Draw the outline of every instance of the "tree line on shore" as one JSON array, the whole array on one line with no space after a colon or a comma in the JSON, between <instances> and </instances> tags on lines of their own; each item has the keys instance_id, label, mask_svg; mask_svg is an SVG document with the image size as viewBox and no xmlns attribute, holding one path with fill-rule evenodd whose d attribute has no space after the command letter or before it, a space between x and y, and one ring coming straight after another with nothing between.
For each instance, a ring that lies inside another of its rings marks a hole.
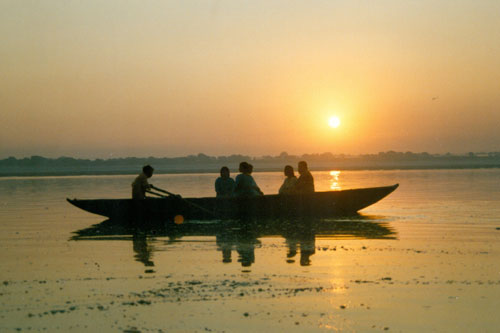
<instances>
[{"instance_id":1,"label":"tree line on shore","mask_svg":"<svg viewBox=\"0 0 500 333\"><path fill-rule=\"evenodd\" d=\"M457 162L477 162L481 161L500 162L500 152L476 153L472 152L465 154L432 154L425 152L420 153L387 151L376 154L369 154L353 155L325 153L315 154L291 155L285 152L275 156L270 155L255 157L235 154L227 156L210 156L202 153L180 157L133 157L102 159L86 159L69 157L49 158L38 156L19 158L11 157L0 160L0 167L93 167L141 166L139 165L150 164L159 166L164 165L193 165L202 166L234 164L243 161L252 161L262 165L273 164L294 163L303 160L310 162L366 162L409 162L413 161L446 162L450 163Z\"/></svg>"}]
</instances>

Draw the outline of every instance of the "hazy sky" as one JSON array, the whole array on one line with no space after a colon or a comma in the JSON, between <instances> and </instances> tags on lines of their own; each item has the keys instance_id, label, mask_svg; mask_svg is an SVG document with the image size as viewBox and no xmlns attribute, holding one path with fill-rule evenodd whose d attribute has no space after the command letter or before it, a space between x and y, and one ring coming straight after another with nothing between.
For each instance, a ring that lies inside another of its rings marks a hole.
<instances>
[{"instance_id":1,"label":"hazy sky","mask_svg":"<svg viewBox=\"0 0 500 333\"><path fill-rule=\"evenodd\" d=\"M244 1L230 0L206 1L56 1L0 0L0 158L39 155L54 157L178 156L202 152L210 155L247 154L257 156L285 151L296 154L326 152L356 154L392 150L437 153L479 151L500 151L500 0L406 1L402 0ZM341 118L341 125L335 129L328 127L328 118L333 115Z\"/></svg>"}]
</instances>

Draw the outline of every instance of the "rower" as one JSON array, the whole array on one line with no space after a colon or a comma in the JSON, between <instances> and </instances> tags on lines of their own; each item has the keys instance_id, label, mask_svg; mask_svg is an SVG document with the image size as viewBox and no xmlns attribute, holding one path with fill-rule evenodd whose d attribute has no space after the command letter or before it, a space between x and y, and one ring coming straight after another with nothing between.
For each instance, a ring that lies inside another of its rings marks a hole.
<instances>
[{"instance_id":1,"label":"rower","mask_svg":"<svg viewBox=\"0 0 500 333\"><path fill-rule=\"evenodd\" d=\"M154 170L150 165L147 165L142 168L142 173L137 176L132 184L132 198L135 199L141 200L146 198L146 191L151 189L152 185L148 183L148 178L152 177Z\"/></svg>"}]
</instances>

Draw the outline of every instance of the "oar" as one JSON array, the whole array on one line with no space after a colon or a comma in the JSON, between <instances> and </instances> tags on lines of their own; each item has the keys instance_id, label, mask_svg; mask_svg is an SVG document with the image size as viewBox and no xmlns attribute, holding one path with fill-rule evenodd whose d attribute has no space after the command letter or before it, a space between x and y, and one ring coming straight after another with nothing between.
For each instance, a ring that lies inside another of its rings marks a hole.
<instances>
[{"instance_id":1,"label":"oar","mask_svg":"<svg viewBox=\"0 0 500 333\"><path fill-rule=\"evenodd\" d=\"M165 198L166 196L149 190L146 190L146 192L157 196Z\"/></svg>"},{"instance_id":2,"label":"oar","mask_svg":"<svg viewBox=\"0 0 500 333\"><path fill-rule=\"evenodd\" d=\"M180 195L176 194L170 192L156 187L151 185L151 188L156 190L178 198L191 205L199 209L212 215L213 216L215 216L215 214L211 211L201 206L183 198Z\"/></svg>"},{"instance_id":3,"label":"oar","mask_svg":"<svg viewBox=\"0 0 500 333\"><path fill-rule=\"evenodd\" d=\"M150 185L151 188L156 190L162 192L171 196L175 196L176 197L181 198L181 196L177 194L175 194L171 192L158 188L152 185Z\"/></svg>"}]
</instances>

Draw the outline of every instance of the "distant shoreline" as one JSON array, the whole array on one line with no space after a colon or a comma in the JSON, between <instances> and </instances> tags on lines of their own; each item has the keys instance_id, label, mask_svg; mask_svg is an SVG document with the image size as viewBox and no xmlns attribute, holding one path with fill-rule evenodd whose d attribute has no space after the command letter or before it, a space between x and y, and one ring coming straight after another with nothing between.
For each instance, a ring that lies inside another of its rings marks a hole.
<instances>
[{"instance_id":1,"label":"distant shoreline","mask_svg":"<svg viewBox=\"0 0 500 333\"><path fill-rule=\"evenodd\" d=\"M141 169L127 170L54 170L32 169L30 170L20 170L14 171L0 170L0 178L19 177L41 177L74 176L102 176L125 175L134 175L139 173ZM500 168L500 165L412 165L403 165L399 166L371 166L358 167L354 166L348 167L310 167L311 171L329 171L333 170L348 171L374 171L378 170L382 171L399 170L452 170L475 169L491 169ZM190 174L217 173L220 171L214 168L206 169L187 169L165 170L156 168L155 175L164 174ZM266 167L262 168L256 167L254 173L265 172L280 172L284 169L281 167ZM231 173L237 173L237 169L235 168L231 169Z\"/></svg>"},{"instance_id":2,"label":"distant shoreline","mask_svg":"<svg viewBox=\"0 0 500 333\"><path fill-rule=\"evenodd\" d=\"M54 159L37 156L19 159L12 157L0 160L0 177L72 176L97 175L131 175L139 173L144 165L149 164L155 168L155 174L183 174L206 173L218 173L222 166L228 166L232 173L237 173L240 161L247 161L254 165L254 172L269 172L282 171L285 165L291 165L295 167L300 160L307 161L312 171L347 170L415 170L500 168L500 153L469 153L465 155L433 155L426 153L396 152L391 151L368 155L334 155L330 153L316 154L306 154L299 156L289 155L285 153L275 156L252 157L243 155L220 156L216 157L200 154L183 157L165 158L150 157L146 158L138 158L134 157L103 160L98 158L94 160L65 157Z\"/></svg>"}]
</instances>

